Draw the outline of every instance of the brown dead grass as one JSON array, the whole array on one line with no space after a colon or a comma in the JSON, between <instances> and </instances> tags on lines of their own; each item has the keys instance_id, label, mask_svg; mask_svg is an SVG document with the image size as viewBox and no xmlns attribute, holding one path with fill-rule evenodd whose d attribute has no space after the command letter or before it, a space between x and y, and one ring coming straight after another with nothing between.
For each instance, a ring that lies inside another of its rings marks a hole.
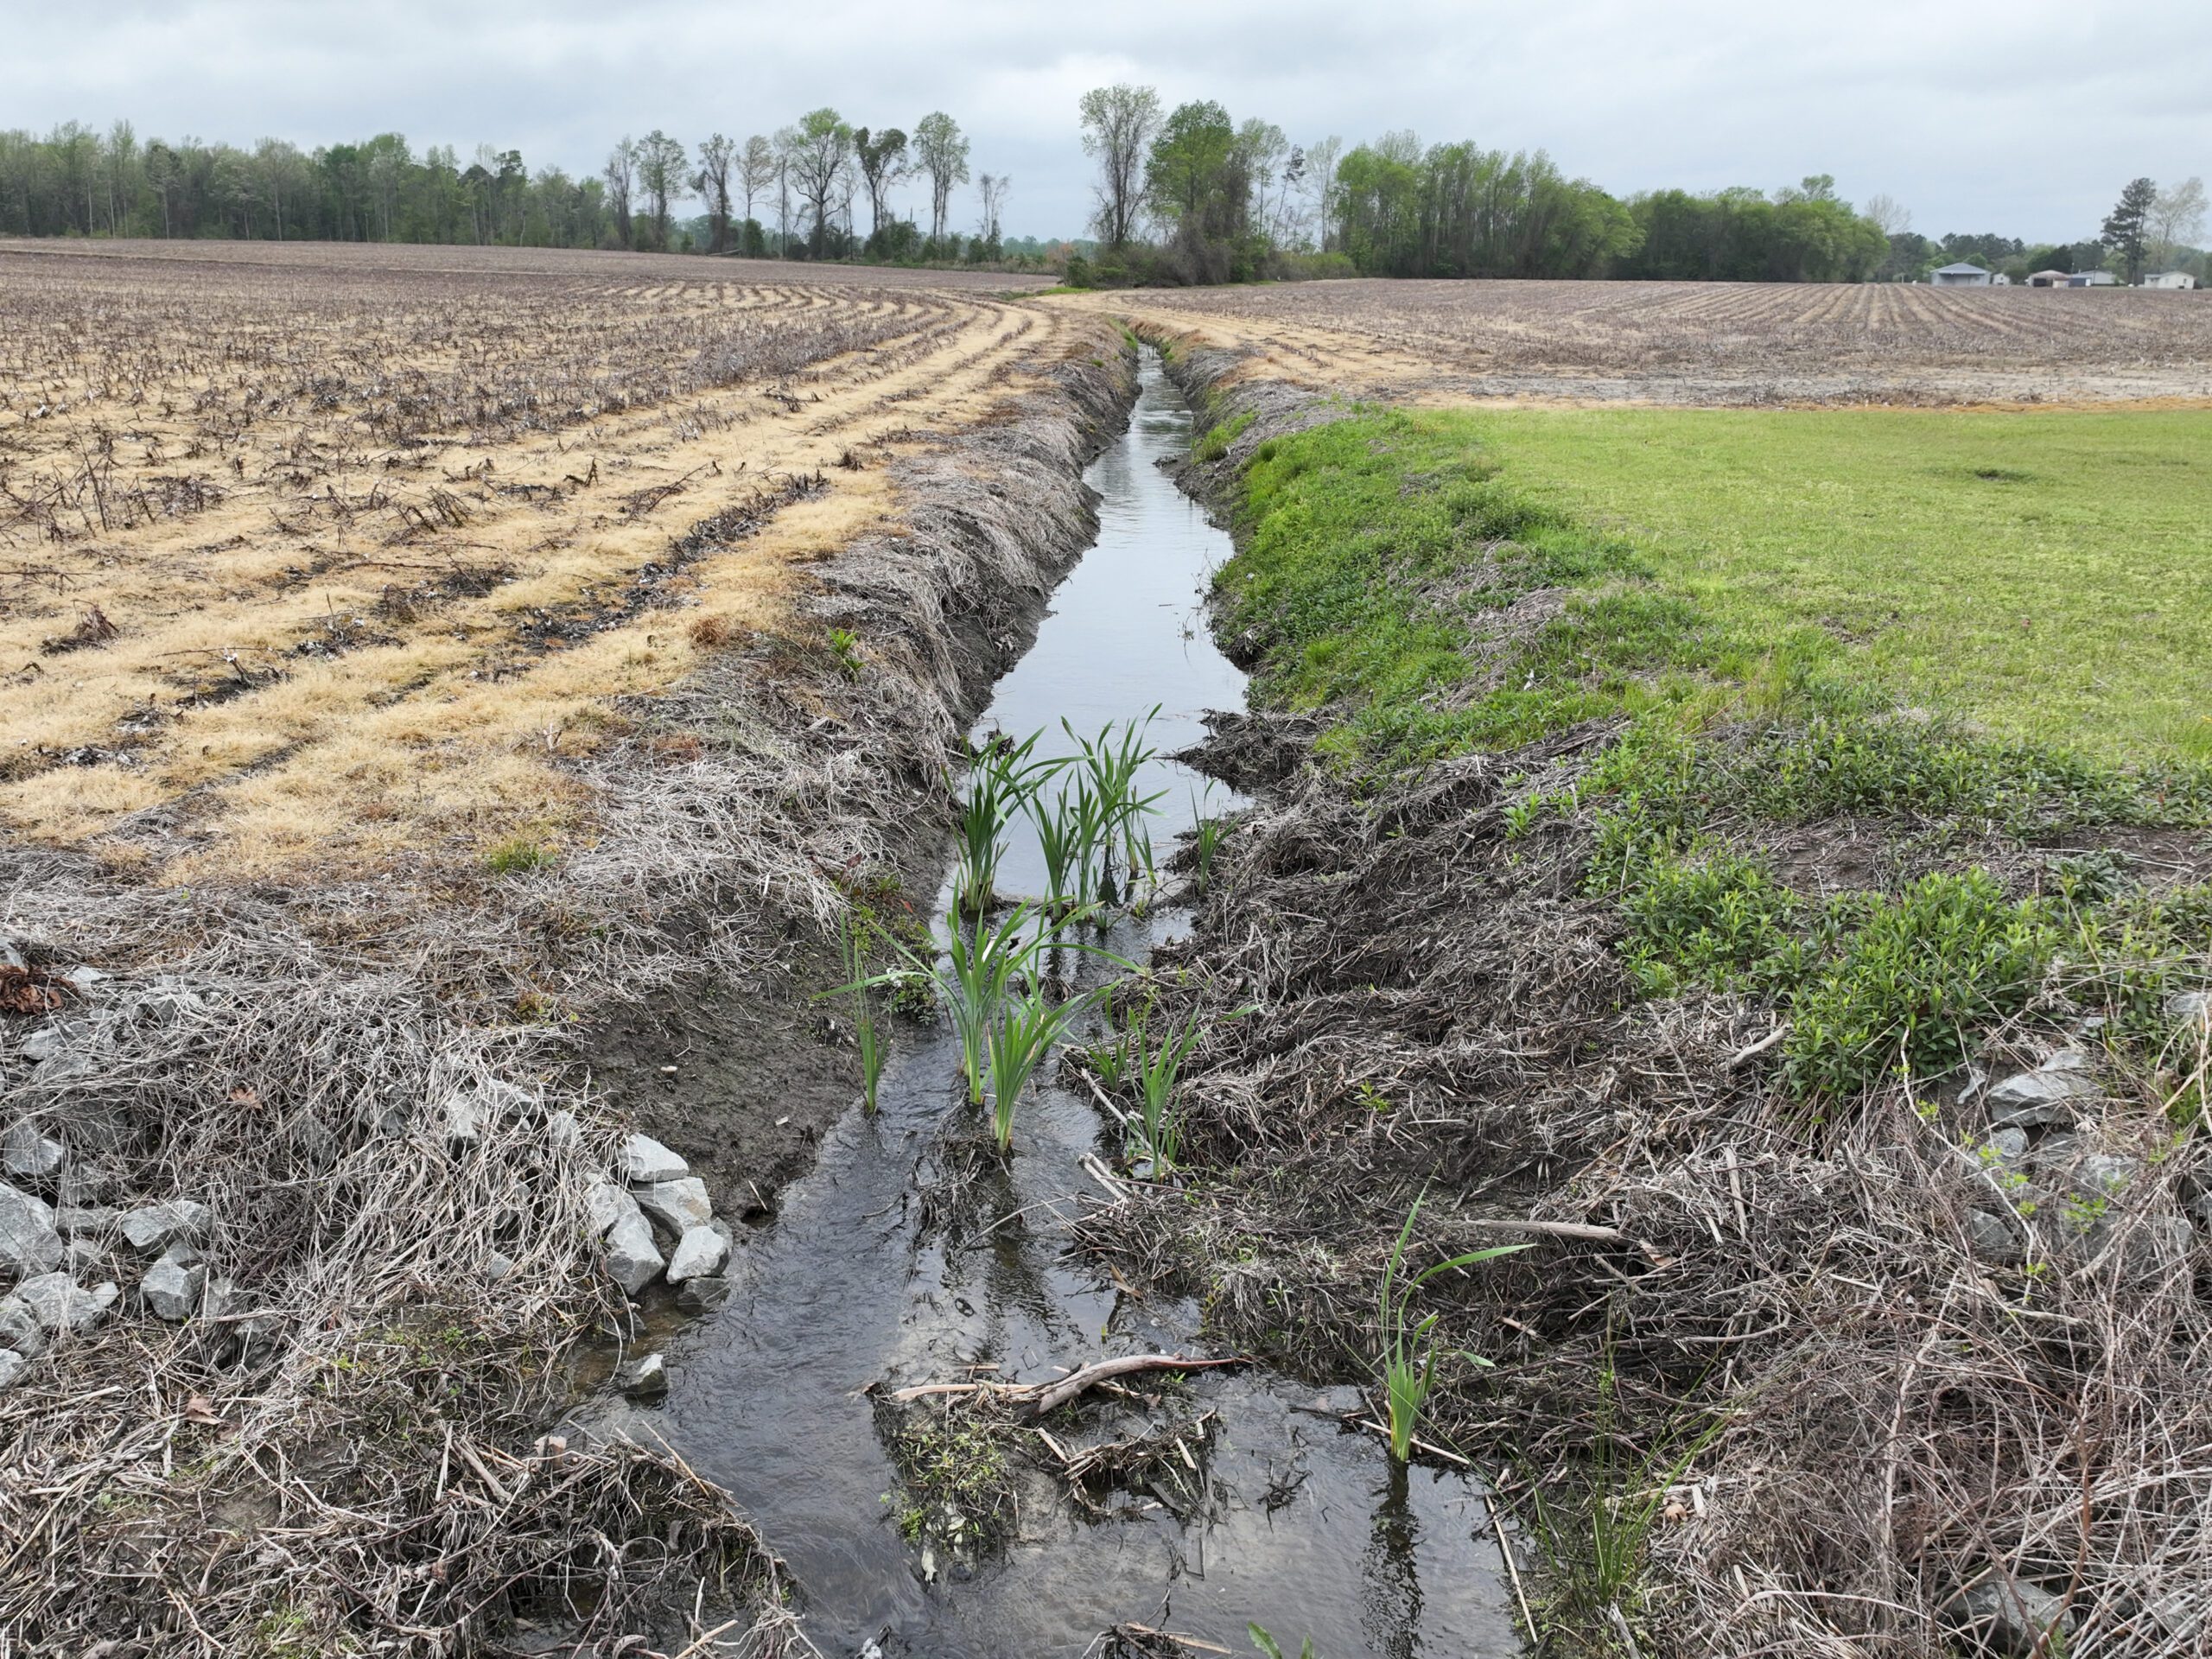
<instances>
[{"instance_id":1,"label":"brown dead grass","mask_svg":"<svg viewBox=\"0 0 2212 1659\"><path fill-rule=\"evenodd\" d=\"M23 836L64 843L99 837L118 860L156 858L175 878L278 874L308 861L360 872L417 851L476 846L519 828L576 827L581 804L551 763L592 747L607 728L604 699L666 688L721 642L785 625L795 572L893 512L880 466L912 435L982 419L1061 322L971 282L855 281L853 273L734 264L439 249L60 250L0 249L0 819ZM679 550L679 538L704 521L723 531Z\"/></svg>"}]
</instances>

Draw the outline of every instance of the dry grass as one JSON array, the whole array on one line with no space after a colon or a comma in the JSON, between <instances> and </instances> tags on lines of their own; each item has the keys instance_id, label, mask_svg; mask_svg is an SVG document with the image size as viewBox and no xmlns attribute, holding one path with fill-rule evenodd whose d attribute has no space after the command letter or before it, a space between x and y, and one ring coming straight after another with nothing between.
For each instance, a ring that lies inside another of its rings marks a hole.
<instances>
[{"instance_id":1,"label":"dry grass","mask_svg":"<svg viewBox=\"0 0 2212 1659\"><path fill-rule=\"evenodd\" d=\"M1248 374L1325 391L1435 401L1491 398L1709 404L1905 403L1922 404L2212 397L2212 302L2196 295L2126 290L1936 289L1928 286L1363 281L1095 296L1050 303L1090 306L1253 354Z\"/></svg>"},{"instance_id":2,"label":"dry grass","mask_svg":"<svg viewBox=\"0 0 2212 1659\"><path fill-rule=\"evenodd\" d=\"M1059 318L1003 304L976 281L874 283L755 264L447 249L231 248L218 252L99 245L0 251L0 815L19 833L173 868L175 877L288 874L336 859L351 873L431 850L467 852L519 831L588 835L589 814L550 764L602 741L601 700L669 686L732 637L779 627L789 610L795 572L888 511L879 465L914 434L976 419L1007 391L1017 363L1063 331ZM703 628L671 610L696 606L714 619Z\"/></svg>"}]
</instances>

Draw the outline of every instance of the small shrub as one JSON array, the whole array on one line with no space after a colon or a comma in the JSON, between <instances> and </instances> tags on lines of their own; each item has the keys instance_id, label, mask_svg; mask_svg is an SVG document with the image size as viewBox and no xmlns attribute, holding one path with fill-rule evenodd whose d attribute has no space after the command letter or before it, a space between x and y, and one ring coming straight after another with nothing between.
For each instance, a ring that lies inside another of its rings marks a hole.
<instances>
[{"instance_id":1,"label":"small shrub","mask_svg":"<svg viewBox=\"0 0 2212 1659\"><path fill-rule=\"evenodd\" d=\"M732 628L728 618L709 613L692 620L687 631L692 646L701 650L710 650L724 645L731 637Z\"/></svg>"}]
</instances>

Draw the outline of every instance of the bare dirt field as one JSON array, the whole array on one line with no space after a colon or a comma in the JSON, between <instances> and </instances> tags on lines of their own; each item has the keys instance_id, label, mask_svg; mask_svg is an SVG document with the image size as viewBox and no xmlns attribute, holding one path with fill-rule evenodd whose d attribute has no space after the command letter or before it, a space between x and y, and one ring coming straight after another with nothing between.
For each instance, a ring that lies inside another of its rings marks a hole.
<instances>
[{"instance_id":1,"label":"bare dirt field","mask_svg":"<svg viewBox=\"0 0 2212 1659\"><path fill-rule=\"evenodd\" d=\"M2193 293L1856 285L1354 281L1088 296L1080 301L1150 326L1253 353L1248 375L1400 402L1481 398L1758 405L1823 403L1931 404L2212 398L2212 297Z\"/></svg>"},{"instance_id":2,"label":"bare dirt field","mask_svg":"<svg viewBox=\"0 0 2212 1659\"><path fill-rule=\"evenodd\" d=\"M1006 281L743 264L449 248L92 244L0 248L0 815L18 832L64 842L115 830L110 851L128 853L134 816L182 805L197 859L268 872L307 857L372 867L404 847L560 827L571 806L548 760L590 746L595 700L667 686L719 645L766 626L784 602L790 569L891 511L880 463L906 440L977 419L1066 327L1065 319L996 298ZM682 556L671 539L704 523L717 532Z\"/></svg>"}]
</instances>

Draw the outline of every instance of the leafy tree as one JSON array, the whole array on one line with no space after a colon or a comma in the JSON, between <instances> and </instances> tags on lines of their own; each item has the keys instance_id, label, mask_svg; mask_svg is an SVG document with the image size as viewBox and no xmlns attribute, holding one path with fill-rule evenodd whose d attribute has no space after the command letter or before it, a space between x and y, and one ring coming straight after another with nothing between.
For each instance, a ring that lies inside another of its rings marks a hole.
<instances>
[{"instance_id":1,"label":"leafy tree","mask_svg":"<svg viewBox=\"0 0 2212 1659\"><path fill-rule=\"evenodd\" d=\"M876 245L882 237L889 188L906 175L908 137L898 128L888 128L874 136L868 128L860 128L854 134L855 153L868 191L871 214L870 245Z\"/></svg>"},{"instance_id":2,"label":"leafy tree","mask_svg":"<svg viewBox=\"0 0 2212 1659\"><path fill-rule=\"evenodd\" d=\"M691 181L693 192L702 199L707 207L709 222L709 252L719 256L728 251L731 218L732 174L738 150L734 142L716 132L699 146L697 166Z\"/></svg>"},{"instance_id":3,"label":"leafy tree","mask_svg":"<svg viewBox=\"0 0 2212 1659\"><path fill-rule=\"evenodd\" d=\"M2158 192L2146 217L2146 228L2161 269L2171 269L2183 248L2193 247L2205 233L2208 200L2202 179L2192 175L2179 184Z\"/></svg>"},{"instance_id":4,"label":"leafy tree","mask_svg":"<svg viewBox=\"0 0 2212 1659\"><path fill-rule=\"evenodd\" d=\"M925 115L916 125L912 143L917 160L931 182L931 240L942 243L945 238L951 191L969 179L969 143L951 117L939 111Z\"/></svg>"},{"instance_id":5,"label":"leafy tree","mask_svg":"<svg viewBox=\"0 0 2212 1659\"><path fill-rule=\"evenodd\" d=\"M813 217L809 247L813 257L826 257L831 251L831 205L847 187L855 156L855 133L833 108L823 107L812 111L781 137L781 146L791 181Z\"/></svg>"},{"instance_id":6,"label":"leafy tree","mask_svg":"<svg viewBox=\"0 0 2212 1659\"><path fill-rule=\"evenodd\" d=\"M671 201L682 194L685 183L685 147L657 129L636 145L637 181L645 193L649 205L653 246L662 251L668 251Z\"/></svg>"},{"instance_id":7,"label":"leafy tree","mask_svg":"<svg viewBox=\"0 0 2212 1659\"><path fill-rule=\"evenodd\" d=\"M2151 214L2158 200L2158 188L2150 178L2139 177L2126 184L2113 211L2105 218L2101 232L2103 245L2120 257L2127 282L2132 284L2141 280Z\"/></svg>"}]
</instances>

